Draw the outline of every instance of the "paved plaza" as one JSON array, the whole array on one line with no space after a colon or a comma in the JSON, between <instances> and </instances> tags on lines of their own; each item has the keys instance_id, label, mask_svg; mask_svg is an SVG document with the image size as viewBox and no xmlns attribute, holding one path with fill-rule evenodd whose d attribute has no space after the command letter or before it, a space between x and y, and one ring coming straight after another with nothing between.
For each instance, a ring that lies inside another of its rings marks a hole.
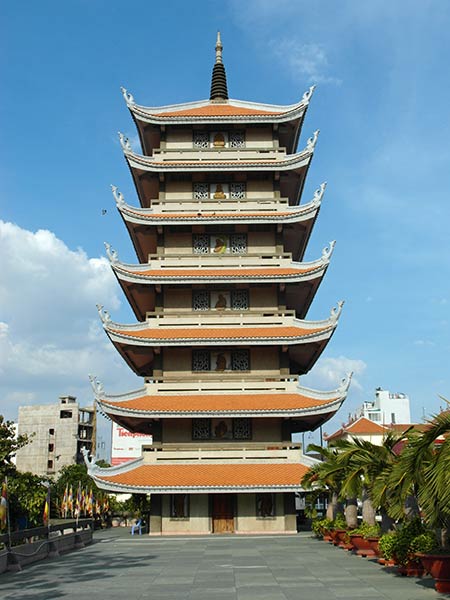
<instances>
[{"instance_id":1,"label":"paved plaza","mask_svg":"<svg viewBox=\"0 0 450 600\"><path fill-rule=\"evenodd\" d=\"M0 600L93 600L97 599L114 600L171 600L179 599L202 600L328 600L349 598L354 599L430 600L446 597L435 592L430 577L420 580L402 577L387 571L375 562L355 556L321 541L313 539L309 533L287 536L241 537L235 536L172 538L131 537L128 529L113 529L95 533L95 541L93 545L53 560L48 560L26 567L21 573L0 575Z\"/></svg>"}]
</instances>

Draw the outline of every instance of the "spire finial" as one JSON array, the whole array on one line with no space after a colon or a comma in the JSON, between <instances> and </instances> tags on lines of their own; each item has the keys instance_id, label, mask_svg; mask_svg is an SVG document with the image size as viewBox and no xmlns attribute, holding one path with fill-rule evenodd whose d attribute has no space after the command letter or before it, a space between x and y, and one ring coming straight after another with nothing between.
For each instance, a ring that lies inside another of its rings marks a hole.
<instances>
[{"instance_id":1,"label":"spire finial","mask_svg":"<svg viewBox=\"0 0 450 600\"><path fill-rule=\"evenodd\" d=\"M212 75L210 99L220 103L221 102L228 100L228 95L226 74L222 59L223 46L221 40L220 32L218 30L215 49L216 57Z\"/></svg>"},{"instance_id":2,"label":"spire finial","mask_svg":"<svg viewBox=\"0 0 450 600\"><path fill-rule=\"evenodd\" d=\"M215 45L216 55L216 64L218 63L222 63L222 56L223 46L221 42L221 38L220 31L218 31L217 34L216 47Z\"/></svg>"}]
</instances>

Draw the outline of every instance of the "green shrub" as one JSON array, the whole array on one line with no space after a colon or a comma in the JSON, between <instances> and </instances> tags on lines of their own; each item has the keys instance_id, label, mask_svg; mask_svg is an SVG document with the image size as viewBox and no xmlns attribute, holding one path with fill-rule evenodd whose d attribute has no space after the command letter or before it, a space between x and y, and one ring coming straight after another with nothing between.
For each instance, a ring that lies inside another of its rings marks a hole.
<instances>
[{"instance_id":1,"label":"green shrub","mask_svg":"<svg viewBox=\"0 0 450 600\"><path fill-rule=\"evenodd\" d=\"M395 531L390 533L387 533L381 536L378 544L381 556L387 560L391 560L394 556L394 552L396 541L396 535Z\"/></svg>"},{"instance_id":2,"label":"green shrub","mask_svg":"<svg viewBox=\"0 0 450 600\"><path fill-rule=\"evenodd\" d=\"M370 525L366 522L362 522L360 526L356 529L350 531L349 533L352 534L360 535L365 538L372 537L376 537L380 536L381 531L379 525Z\"/></svg>"},{"instance_id":3,"label":"green shrub","mask_svg":"<svg viewBox=\"0 0 450 600\"><path fill-rule=\"evenodd\" d=\"M435 533L432 531L427 531L412 539L410 546L411 553L431 553L436 551L438 545Z\"/></svg>"},{"instance_id":4,"label":"green shrub","mask_svg":"<svg viewBox=\"0 0 450 600\"><path fill-rule=\"evenodd\" d=\"M321 518L323 519L319 519L313 520L312 525L312 529L313 531L317 537L321 537L324 535L325 531L331 529L333 524L332 520L325 518Z\"/></svg>"},{"instance_id":5,"label":"green shrub","mask_svg":"<svg viewBox=\"0 0 450 600\"><path fill-rule=\"evenodd\" d=\"M400 566L404 566L409 562L417 560L415 557L415 552L431 552L436 546L436 539L435 534L431 531L427 530L419 518L404 523L394 532L383 535L380 539L379 544L380 552L385 559L394 559Z\"/></svg>"},{"instance_id":6,"label":"green shrub","mask_svg":"<svg viewBox=\"0 0 450 600\"><path fill-rule=\"evenodd\" d=\"M345 516L341 513L337 513L336 517L332 523L333 528L338 529L345 529L347 528L347 524L345 518Z\"/></svg>"}]
</instances>

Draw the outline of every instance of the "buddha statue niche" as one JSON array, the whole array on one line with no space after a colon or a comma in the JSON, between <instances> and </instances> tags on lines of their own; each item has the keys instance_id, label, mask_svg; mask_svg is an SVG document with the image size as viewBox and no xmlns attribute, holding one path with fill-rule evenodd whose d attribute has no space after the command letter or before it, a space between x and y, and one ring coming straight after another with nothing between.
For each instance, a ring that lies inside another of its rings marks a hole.
<instances>
[{"instance_id":1,"label":"buddha statue niche","mask_svg":"<svg viewBox=\"0 0 450 600\"><path fill-rule=\"evenodd\" d=\"M224 192L223 191L222 184L216 184L216 188L213 197L215 199L225 199L226 197Z\"/></svg>"},{"instance_id":2,"label":"buddha statue niche","mask_svg":"<svg viewBox=\"0 0 450 600\"><path fill-rule=\"evenodd\" d=\"M213 147L225 147L225 138L223 133L219 132L215 134L213 140Z\"/></svg>"}]
</instances>

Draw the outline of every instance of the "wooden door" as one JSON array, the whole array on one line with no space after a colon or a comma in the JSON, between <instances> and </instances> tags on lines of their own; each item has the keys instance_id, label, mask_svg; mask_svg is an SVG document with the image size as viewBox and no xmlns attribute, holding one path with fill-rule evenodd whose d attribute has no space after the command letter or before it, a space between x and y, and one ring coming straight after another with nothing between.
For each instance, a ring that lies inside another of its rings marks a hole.
<instances>
[{"instance_id":1,"label":"wooden door","mask_svg":"<svg viewBox=\"0 0 450 600\"><path fill-rule=\"evenodd\" d=\"M212 496L212 527L213 533L234 533L234 494L217 494Z\"/></svg>"}]
</instances>

